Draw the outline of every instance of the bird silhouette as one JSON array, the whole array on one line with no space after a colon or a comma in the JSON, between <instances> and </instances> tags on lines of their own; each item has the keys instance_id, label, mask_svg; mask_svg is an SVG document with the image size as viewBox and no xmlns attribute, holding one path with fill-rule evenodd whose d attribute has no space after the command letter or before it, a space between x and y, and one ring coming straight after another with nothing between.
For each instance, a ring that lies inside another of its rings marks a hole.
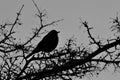
<instances>
[{"instance_id":1,"label":"bird silhouette","mask_svg":"<svg viewBox=\"0 0 120 80\"><path fill-rule=\"evenodd\" d=\"M54 50L57 46L58 42L58 35L59 31L53 30L51 30L38 44L36 48L27 56L25 57L28 58L34 54L40 52L41 51L46 52L50 52Z\"/></svg>"}]
</instances>

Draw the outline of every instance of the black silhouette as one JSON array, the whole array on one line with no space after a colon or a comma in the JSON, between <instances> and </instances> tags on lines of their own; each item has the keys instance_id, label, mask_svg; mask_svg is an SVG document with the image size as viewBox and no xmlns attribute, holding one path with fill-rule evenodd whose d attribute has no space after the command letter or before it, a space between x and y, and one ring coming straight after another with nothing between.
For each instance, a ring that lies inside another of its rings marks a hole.
<instances>
[{"instance_id":1,"label":"black silhouette","mask_svg":"<svg viewBox=\"0 0 120 80\"><path fill-rule=\"evenodd\" d=\"M58 33L60 33L55 30L51 30L38 44L36 48L32 51L33 52L26 57L27 58L31 56L36 53L40 52L41 51L45 52L49 52L53 51L56 47L58 43Z\"/></svg>"}]
</instances>

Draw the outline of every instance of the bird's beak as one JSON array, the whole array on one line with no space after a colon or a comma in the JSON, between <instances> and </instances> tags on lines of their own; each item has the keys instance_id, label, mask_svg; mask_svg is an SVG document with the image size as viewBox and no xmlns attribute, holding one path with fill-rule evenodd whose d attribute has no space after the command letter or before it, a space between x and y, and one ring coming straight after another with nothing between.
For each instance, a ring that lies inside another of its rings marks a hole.
<instances>
[{"instance_id":1,"label":"bird's beak","mask_svg":"<svg viewBox=\"0 0 120 80\"><path fill-rule=\"evenodd\" d=\"M60 31L57 31L57 33L60 33Z\"/></svg>"}]
</instances>

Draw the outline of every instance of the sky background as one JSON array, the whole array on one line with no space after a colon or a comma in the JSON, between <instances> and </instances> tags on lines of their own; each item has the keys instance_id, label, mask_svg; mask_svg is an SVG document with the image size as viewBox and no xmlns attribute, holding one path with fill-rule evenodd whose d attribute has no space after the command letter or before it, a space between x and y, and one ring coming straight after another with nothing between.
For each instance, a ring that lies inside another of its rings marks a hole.
<instances>
[{"instance_id":1,"label":"sky background","mask_svg":"<svg viewBox=\"0 0 120 80\"><path fill-rule=\"evenodd\" d=\"M47 30L56 29L60 31L61 32L59 35L60 39L59 46L62 46L66 40L67 39L73 36L75 36L76 37L79 44L82 43L86 43L87 34L86 36L85 31L85 30L80 28L81 25L80 20L81 18L83 21L86 20L92 28L93 26L94 28L95 29L91 32L94 36L99 35L103 37L103 38L107 38L111 36L109 35L112 35L110 28L112 19L110 19L115 17L117 12L120 14L120 1L118 0L34 0L37 4L40 9L43 10L45 9L47 12L47 16L48 16L50 21L58 20L61 19L65 19L56 25L45 29ZM11 22L15 19L16 15L16 12L18 12L22 5L23 3L25 6L23 9L21 19L23 24L22 27L18 27L17 32L18 30L19 36L19 37L25 37L23 38L22 38L23 42L25 38L26 37L32 32L31 28L38 26L39 22L37 16L36 18L35 13L37 13L37 11L32 2L32 0L0 0L0 24L4 24L4 22ZM80 80L116 80L120 79L120 73L114 73L111 67L106 70L100 73L101 74L97 77L90 77L89 75L82 79Z\"/></svg>"}]
</instances>

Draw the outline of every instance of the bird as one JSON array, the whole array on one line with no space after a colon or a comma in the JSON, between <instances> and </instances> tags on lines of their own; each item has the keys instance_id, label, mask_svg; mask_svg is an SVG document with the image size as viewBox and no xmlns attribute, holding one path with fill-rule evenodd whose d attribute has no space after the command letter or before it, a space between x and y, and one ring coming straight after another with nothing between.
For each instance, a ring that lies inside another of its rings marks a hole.
<instances>
[{"instance_id":1,"label":"bird","mask_svg":"<svg viewBox=\"0 0 120 80\"><path fill-rule=\"evenodd\" d=\"M36 47L30 54L25 57L28 58L36 53L40 52L40 51L49 53L50 52L54 50L57 46L59 41L58 34L60 31L52 30L48 33L48 34L44 36L42 40L40 41Z\"/></svg>"}]
</instances>

